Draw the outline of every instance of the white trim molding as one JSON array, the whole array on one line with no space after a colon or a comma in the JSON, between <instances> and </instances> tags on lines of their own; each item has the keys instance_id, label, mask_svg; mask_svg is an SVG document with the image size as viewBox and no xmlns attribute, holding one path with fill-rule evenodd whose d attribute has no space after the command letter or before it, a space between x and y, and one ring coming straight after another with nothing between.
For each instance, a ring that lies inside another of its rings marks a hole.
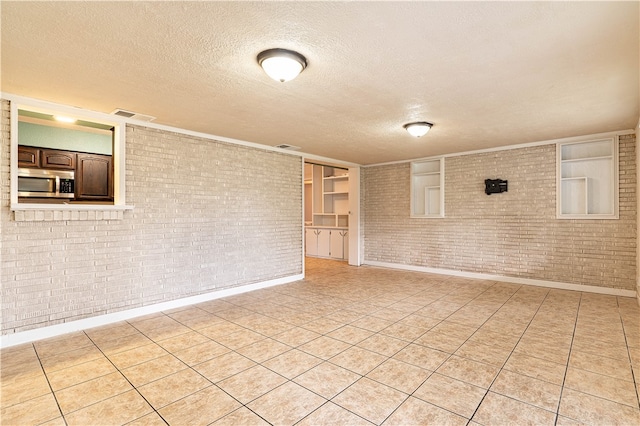
<instances>
[{"instance_id":1,"label":"white trim molding","mask_svg":"<svg viewBox=\"0 0 640 426\"><path fill-rule=\"evenodd\" d=\"M364 265L418 272L430 273L476 279L488 280L551 288L565 290L577 291L618 296L636 298L636 291L578 284L567 283L544 280L496 275L461 271L444 269L402 264L374 261L364 261Z\"/></svg>"},{"instance_id":2,"label":"white trim molding","mask_svg":"<svg viewBox=\"0 0 640 426\"><path fill-rule=\"evenodd\" d=\"M138 317L222 298L292 282L304 279L304 274L299 274L286 277L240 286L174 300L127 310L64 323L0 336L0 348L5 348L65 334L110 324Z\"/></svg>"}]
</instances>

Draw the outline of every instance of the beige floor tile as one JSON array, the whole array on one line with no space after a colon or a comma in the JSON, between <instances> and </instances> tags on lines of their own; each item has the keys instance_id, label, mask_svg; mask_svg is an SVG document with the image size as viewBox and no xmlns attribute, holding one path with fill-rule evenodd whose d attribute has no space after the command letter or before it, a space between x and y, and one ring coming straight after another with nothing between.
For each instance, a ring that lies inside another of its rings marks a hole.
<instances>
[{"instance_id":1,"label":"beige floor tile","mask_svg":"<svg viewBox=\"0 0 640 426\"><path fill-rule=\"evenodd\" d=\"M616 403L612 401L600 398L570 389L564 388L560 402L559 415L575 420L582 424L597 425L636 425L640 424L640 412L637 408L633 408L626 405Z\"/></svg>"},{"instance_id":2,"label":"beige floor tile","mask_svg":"<svg viewBox=\"0 0 640 426\"><path fill-rule=\"evenodd\" d=\"M90 346L94 346L94 344L84 332L75 332L52 338L34 342L34 346L39 357L44 358L60 354L85 347Z\"/></svg>"},{"instance_id":3,"label":"beige floor tile","mask_svg":"<svg viewBox=\"0 0 640 426\"><path fill-rule=\"evenodd\" d=\"M51 386L54 391L78 384L89 380L115 372L116 368L105 358L99 359L76 365L62 370L58 370L47 374L47 377Z\"/></svg>"},{"instance_id":4,"label":"beige floor tile","mask_svg":"<svg viewBox=\"0 0 640 426\"><path fill-rule=\"evenodd\" d=\"M170 404L159 410L159 414L171 425L183 425L188 426L203 425L207 425L219 419L241 407L241 404L216 386L210 386Z\"/></svg>"},{"instance_id":5,"label":"beige floor tile","mask_svg":"<svg viewBox=\"0 0 640 426\"><path fill-rule=\"evenodd\" d=\"M118 371L110 374L70 387L55 392L55 396L62 411L65 415L69 413L134 389L130 384Z\"/></svg>"},{"instance_id":6,"label":"beige floor tile","mask_svg":"<svg viewBox=\"0 0 640 426\"><path fill-rule=\"evenodd\" d=\"M577 351L620 360L628 360L628 354L627 347L620 345L613 345L610 343L593 340L591 341L586 339L578 341L574 341L572 349Z\"/></svg>"},{"instance_id":7,"label":"beige floor tile","mask_svg":"<svg viewBox=\"0 0 640 426\"><path fill-rule=\"evenodd\" d=\"M555 423L556 414L531 405L491 392L489 392L482 402L472 420L484 425L530 425L534 426L547 425L553 426Z\"/></svg>"},{"instance_id":8,"label":"beige floor tile","mask_svg":"<svg viewBox=\"0 0 640 426\"><path fill-rule=\"evenodd\" d=\"M438 368L436 372L461 381L486 389L488 389L492 382L499 372L500 368L496 366L471 360L453 355Z\"/></svg>"},{"instance_id":9,"label":"beige floor tile","mask_svg":"<svg viewBox=\"0 0 640 426\"><path fill-rule=\"evenodd\" d=\"M555 347L551 344L526 342L520 341L515 348L514 351L515 352L538 358L560 364L566 364L568 361L570 352L569 348L563 348Z\"/></svg>"},{"instance_id":10,"label":"beige floor tile","mask_svg":"<svg viewBox=\"0 0 640 426\"><path fill-rule=\"evenodd\" d=\"M413 394L413 396L420 399L469 419L475 411L486 393L486 389L481 388L434 372Z\"/></svg>"},{"instance_id":11,"label":"beige floor tile","mask_svg":"<svg viewBox=\"0 0 640 426\"><path fill-rule=\"evenodd\" d=\"M369 373L367 377L405 393L410 394L414 392L432 373L431 371L391 358L382 364Z\"/></svg>"},{"instance_id":12,"label":"beige floor tile","mask_svg":"<svg viewBox=\"0 0 640 426\"><path fill-rule=\"evenodd\" d=\"M559 385L563 384L566 367L565 365L556 363L539 358L529 356L515 351L509 358L503 368L510 371Z\"/></svg>"},{"instance_id":13,"label":"beige floor tile","mask_svg":"<svg viewBox=\"0 0 640 426\"><path fill-rule=\"evenodd\" d=\"M67 426L67 425L63 417L62 416L44 422L39 424L38 426Z\"/></svg>"},{"instance_id":14,"label":"beige floor tile","mask_svg":"<svg viewBox=\"0 0 640 426\"><path fill-rule=\"evenodd\" d=\"M469 326L454 322L448 319L441 322L437 325L433 327L431 331L455 337L466 340L470 338L479 328L470 326Z\"/></svg>"},{"instance_id":15,"label":"beige floor tile","mask_svg":"<svg viewBox=\"0 0 640 426\"><path fill-rule=\"evenodd\" d=\"M229 352L232 350L214 341L206 340L208 341L178 351L172 354L190 367L209 360Z\"/></svg>"},{"instance_id":16,"label":"beige floor tile","mask_svg":"<svg viewBox=\"0 0 640 426\"><path fill-rule=\"evenodd\" d=\"M573 419L571 419L567 417L561 416L557 416L556 422L555 426L584 426L585 424Z\"/></svg>"},{"instance_id":17,"label":"beige floor tile","mask_svg":"<svg viewBox=\"0 0 640 426\"><path fill-rule=\"evenodd\" d=\"M415 343L451 354L455 352L466 340L465 338L440 333L436 332L431 329L413 342Z\"/></svg>"},{"instance_id":18,"label":"beige floor tile","mask_svg":"<svg viewBox=\"0 0 640 426\"><path fill-rule=\"evenodd\" d=\"M219 387L242 403L246 404L267 393L286 382L286 378L264 367L257 365L217 383Z\"/></svg>"},{"instance_id":19,"label":"beige floor tile","mask_svg":"<svg viewBox=\"0 0 640 426\"><path fill-rule=\"evenodd\" d=\"M2 380L0 394L0 405L2 408L21 403L31 399L45 395L51 392L50 388L44 373L40 372L40 374L31 374L24 376L15 376L10 379Z\"/></svg>"},{"instance_id":20,"label":"beige floor tile","mask_svg":"<svg viewBox=\"0 0 640 426\"><path fill-rule=\"evenodd\" d=\"M85 346L85 347L67 352L52 356L39 359L42 364L42 366L47 373L67 368L87 362L99 359L104 358L104 354L95 346Z\"/></svg>"},{"instance_id":21,"label":"beige floor tile","mask_svg":"<svg viewBox=\"0 0 640 426\"><path fill-rule=\"evenodd\" d=\"M623 360L603 357L588 353L576 351L572 351L569 361L569 366L599 374L617 378L621 380L629 381L633 381L633 377L630 362L627 360Z\"/></svg>"},{"instance_id":22,"label":"beige floor tile","mask_svg":"<svg viewBox=\"0 0 640 426\"><path fill-rule=\"evenodd\" d=\"M380 334L411 342L419 337L424 334L427 330L424 328L412 326L399 322L398 322L380 331Z\"/></svg>"},{"instance_id":23,"label":"beige floor tile","mask_svg":"<svg viewBox=\"0 0 640 426\"><path fill-rule=\"evenodd\" d=\"M174 353L178 351L186 349L209 341L210 339L203 335L197 332L193 331L188 331L188 332L172 337L162 340L157 341L158 346L159 345L169 352Z\"/></svg>"},{"instance_id":24,"label":"beige floor tile","mask_svg":"<svg viewBox=\"0 0 640 426\"><path fill-rule=\"evenodd\" d=\"M366 316L355 321L351 323L351 325L357 327L365 329L370 331L376 333L389 326L393 324L393 321L371 316Z\"/></svg>"},{"instance_id":25,"label":"beige floor tile","mask_svg":"<svg viewBox=\"0 0 640 426\"><path fill-rule=\"evenodd\" d=\"M434 327L442 321L434 318L427 317L414 313L400 320L398 323L406 325L420 329L424 332L428 331Z\"/></svg>"},{"instance_id":26,"label":"beige floor tile","mask_svg":"<svg viewBox=\"0 0 640 426\"><path fill-rule=\"evenodd\" d=\"M272 424L277 425L293 425L325 403L325 399L293 382L288 382L248 404L247 407Z\"/></svg>"},{"instance_id":27,"label":"beige floor tile","mask_svg":"<svg viewBox=\"0 0 640 426\"><path fill-rule=\"evenodd\" d=\"M121 370L124 375L134 386L138 387L178 372L189 367L171 355L166 355L128 368Z\"/></svg>"},{"instance_id":28,"label":"beige floor tile","mask_svg":"<svg viewBox=\"0 0 640 426\"><path fill-rule=\"evenodd\" d=\"M141 334L138 330L130 324L126 322L120 322L116 323L103 326L85 330L85 334L98 346L107 341L117 339L134 334Z\"/></svg>"},{"instance_id":29,"label":"beige floor tile","mask_svg":"<svg viewBox=\"0 0 640 426\"><path fill-rule=\"evenodd\" d=\"M361 376L353 372L328 362L325 362L296 377L293 381L310 390L322 396L327 399L330 399L357 381Z\"/></svg>"},{"instance_id":30,"label":"beige floor tile","mask_svg":"<svg viewBox=\"0 0 640 426\"><path fill-rule=\"evenodd\" d=\"M134 390L132 390L84 408L69 414L65 418L69 426L101 425L124 424L144 416L154 411L145 400Z\"/></svg>"},{"instance_id":31,"label":"beige floor tile","mask_svg":"<svg viewBox=\"0 0 640 426\"><path fill-rule=\"evenodd\" d=\"M62 415L59 409L55 399L51 392L46 394L20 403L5 407L0 410L0 424L5 425L14 425L19 426L40 424L57 418Z\"/></svg>"},{"instance_id":32,"label":"beige floor tile","mask_svg":"<svg viewBox=\"0 0 640 426\"><path fill-rule=\"evenodd\" d=\"M480 327L469 339L468 341L480 343L486 345L491 345L510 350L514 349L519 340L520 336L516 336L512 335L493 332L488 331L484 328Z\"/></svg>"},{"instance_id":33,"label":"beige floor tile","mask_svg":"<svg viewBox=\"0 0 640 426\"><path fill-rule=\"evenodd\" d=\"M436 301L426 306L422 309L417 312L418 314L429 317L443 320L452 314L462 306L462 305L458 303L454 303L443 301Z\"/></svg>"},{"instance_id":34,"label":"beige floor tile","mask_svg":"<svg viewBox=\"0 0 640 426\"><path fill-rule=\"evenodd\" d=\"M383 422L409 395L367 378L362 378L334 398L332 402L374 423L379 424ZM370 401L377 401L373 405Z\"/></svg>"},{"instance_id":35,"label":"beige floor tile","mask_svg":"<svg viewBox=\"0 0 640 426\"><path fill-rule=\"evenodd\" d=\"M202 334L211 339L216 340L224 336L240 331L245 330L244 328L230 321L224 320L210 327L206 327L198 330L198 332Z\"/></svg>"},{"instance_id":36,"label":"beige floor tile","mask_svg":"<svg viewBox=\"0 0 640 426\"><path fill-rule=\"evenodd\" d=\"M557 412L561 391L561 386L505 370L502 370L493 384L490 390L496 393L554 412Z\"/></svg>"},{"instance_id":37,"label":"beige floor tile","mask_svg":"<svg viewBox=\"0 0 640 426\"><path fill-rule=\"evenodd\" d=\"M264 316L264 320L254 322L244 325L248 328L265 336L271 337L272 336L289 330L295 326L293 325L273 318L265 317ZM243 322L238 322L241 324Z\"/></svg>"},{"instance_id":38,"label":"beige floor tile","mask_svg":"<svg viewBox=\"0 0 640 426\"><path fill-rule=\"evenodd\" d=\"M345 324L326 317L324 318L320 318L316 320L303 324L302 327L320 334L326 334L341 327Z\"/></svg>"},{"instance_id":39,"label":"beige floor tile","mask_svg":"<svg viewBox=\"0 0 640 426\"><path fill-rule=\"evenodd\" d=\"M258 363L261 363L277 356L291 349L291 347L272 339L268 338L238 349L237 352L246 357Z\"/></svg>"},{"instance_id":40,"label":"beige floor tile","mask_svg":"<svg viewBox=\"0 0 640 426\"><path fill-rule=\"evenodd\" d=\"M99 348L105 355L110 356L120 352L123 352L153 343L154 342L150 339L139 332L134 334L130 334L96 343Z\"/></svg>"},{"instance_id":41,"label":"beige floor tile","mask_svg":"<svg viewBox=\"0 0 640 426\"><path fill-rule=\"evenodd\" d=\"M567 370L564 386L571 389L633 407L638 409L638 399L635 393L635 388L634 383L607 376L602 375L579 369L570 366Z\"/></svg>"},{"instance_id":42,"label":"beige floor tile","mask_svg":"<svg viewBox=\"0 0 640 426\"><path fill-rule=\"evenodd\" d=\"M372 423L330 402L328 402L296 424L298 426L330 426L339 425L362 426L371 426Z\"/></svg>"},{"instance_id":43,"label":"beige floor tile","mask_svg":"<svg viewBox=\"0 0 640 426\"><path fill-rule=\"evenodd\" d=\"M166 426L167 424L160 416L157 412L153 412L145 415L133 421L126 424L126 426Z\"/></svg>"},{"instance_id":44,"label":"beige floor tile","mask_svg":"<svg viewBox=\"0 0 640 426\"><path fill-rule=\"evenodd\" d=\"M152 316L143 317L130 320L128 322L141 332L145 334L153 330L165 328L174 326L179 327L183 325L181 324L169 316L163 313L155 314Z\"/></svg>"},{"instance_id":45,"label":"beige floor tile","mask_svg":"<svg viewBox=\"0 0 640 426\"><path fill-rule=\"evenodd\" d=\"M328 359L349 348L351 345L341 341L326 336L322 336L318 338L302 345L298 349L325 360Z\"/></svg>"},{"instance_id":46,"label":"beige floor tile","mask_svg":"<svg viewBox=\"0 0 640 426\"><path fill-rule=\"evenodd\" d=\"M375 368L387 359L387 357L356 346L354 346L337 355L329 360L331 362L337 365L361 375L365 375Z\"/></svg>"},{"instance_id":47,"label":"beige floor tile","mask_svg":"<svg viewBox=\"0 0 640 426\"><path fill-rule=\"evenodd\" d=\"M435 371L450 355L444 352L424 346L416 344L410 344L394 355L393 358L419 367L428 370Z\"/></svg>"},{"instance_id":48,"label":"beige floor tile","mask_svg":"<svg viewBox=\"0 0 640 426\"><path fill-rule=\"evenodd\" d=\"M394 309L390 307L379 309L371 313L371 316L382 319L390 321L394 323L409 315L409 312Z\"/></svg>"},{"instance_id":49,"label":"beige floor tile","mask_svg":"<svg viewBox=\"0 0 640 426\"><path fill-rule=\"evenodd\" d=\"M154 343L142 346L123 352L119 352L108 357L111 362L119 369L123 369L161 357L168 354L166 350Z\"/></svg>"},{"instance_id":50,"label":"beige floor tile","mask_svg":"<svg viewBox=\"0 0 640 426\"><path fill-rule=\"evenodd\" d=\"M196 365L193 368L212 382L216 383L252 367L256 365L255 362L235 352L229 352L212 359Z\"/></svg>"},{"instance_id":51,"label":"beige floor tile","mask_svg":"<svg viewBox=\"0 0 640 426\"><path fill-rule=\"evenodd\" d=\"M233 333L218 337L219 338L213 339L217 342L231 349L236 350L242 347L247 346L256 342L266 339L266 337L260 334L246 328L242 328L242 329Z\"/></svg>"},{"instance_id":52,"label":"beige floor tile","mask_svg":"<svg viewBox=\"0 0 640 426\"><path fill-rule=\"evenodd\" d=\"M373 335L373 332L364 329L349 325L346 325L333 331L326 335L329 337L354 345L360 342Z\"/></svg>"},{"instance_id":53,"label":"beige floor tile","mask_svg":"<svg viewBox=\"0 0 640 426\"><path fill-rule=\"evenodd\" d=\"M510 350L498 346L488 345L469 340L462 345L455 353L455 355L473 360L498 366L502 366L504 364L511 353Z\"/></svg>"},{"instance_id":54,"label":"beige floor tile","mask_svg":"<svg viewBox=\"0 0 640 426\"><path fill-rule=\"evenodd\" d=\"M145 335L149 338L156 342L167 339L180 336L187 333L192 331L191 329L181 324L178 323L158 328L154 328L143 333Z\"/></svg>"},{"instance_id":55,"label":"beige floor tile","mask_svg":"<svg viewBox=\"0 0 640 426\"><path fill-rule=\"evenodd\" d=\"M376 334L358 343L357 346L380 354L389 357L394 355L407 346L409 342L380 334Z\"/></svg>"},{"instance_id":56,"label":"beige floor tile","mask_svg":"<svg viewBox=\"0 0 640 426\"><path fill-rule=\"evenodd\" d=\"M461 426L467 424L467 419L421 400L410 396L398 409L393 412L382 425L389 426L426 425L442 425Z\"/></svg>"},{"instance_id":57,"label":"beige floor tile","mask_svg":"<svg viewBox=\"0 0 640 426\"><path fill-rule=\"evenodd\" d=\"M272 338L293 347L297 347L304 344L309 342L321 336L320 334L300 327L295 327L291 329L279 334L274 335Z\"/></svg>"},{"instance_id":58,"label":"beige floor tile","mask_svg":"<svg viewBox=\"0 0 640 426\"><path fill-rule=\"evenodd\" d=\"M292 349L282 354L270 359L262 364L265 367L289 379L291 379L307 371L323 362L321 359L296 349Z\"/></svg>"},{"instance_id":59,"label":"beige floor tile","mask_svg":"<svg viewBox=\"0 0 640 426\"><path fill-rule=\"evenodd\" d=\"M42 367L33 345L21 345L0 350L0 379L4 383L15 378L23 378L32 375L42 375Z\"/></svg>"},{"instance_id":60,"label":"beige floor tile","mask_svg":"<svg viewBox=\"0 0 640 426\"><path fill-rule=\"evenodd\" d=\"M141 395L157 410L172 403L207 387L211 386L211 382L196 372L190 369L185 369L137 388Z\"/></svg>"},{"instance_id":61,"label":"beige floor tile","mask_svg":"<svg viewBox=\"0 0 640 426\"><path fill-rule=\"evenodd\" d=\"M238 425L247 426L269 426L269 424L263 419L245 407L242 407L237 410L211 424L217 426L240 426Z\"/></svg>"}]
</instances>

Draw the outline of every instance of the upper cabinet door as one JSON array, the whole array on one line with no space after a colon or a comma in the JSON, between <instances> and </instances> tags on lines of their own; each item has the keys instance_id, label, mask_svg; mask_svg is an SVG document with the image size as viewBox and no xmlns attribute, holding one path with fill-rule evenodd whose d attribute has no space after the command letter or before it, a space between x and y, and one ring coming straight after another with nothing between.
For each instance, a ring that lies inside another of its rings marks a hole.
<instances>
[{"instance_id":1,"label":"upper cabinet door","mask_svg":"<svg viewBox=\"0 0 640 426\"><path fill-rule=\"evenodd\" d=\"M78 166L76 170L76 199L83 200L109 200L113 199L113 170L112 157L107 155L89 154L77 153Z\"/></svg>"},{"instance_id":2,"label":"upper cabinet door","mask_svg":"<svg viewBox=\"0 0 640 426\"><path fill-rule=\"evenodd\" d=\"M54 150L42 149L41 163L41 167L44 168L60 169L69 170L75 170L76 162L76 154L73 152Z\"/></svg>"},{"instance_id":3,"label":"upper cabinet door","mask_svg":"<svg viewBox=\"0 0 640 426\"><path fill-rule=\"evenodd\" d=\"M40 165L40 151L38 148L27 146L18 146L18 167L23 168L38 168Z\"/></svg>"}]
</instances>

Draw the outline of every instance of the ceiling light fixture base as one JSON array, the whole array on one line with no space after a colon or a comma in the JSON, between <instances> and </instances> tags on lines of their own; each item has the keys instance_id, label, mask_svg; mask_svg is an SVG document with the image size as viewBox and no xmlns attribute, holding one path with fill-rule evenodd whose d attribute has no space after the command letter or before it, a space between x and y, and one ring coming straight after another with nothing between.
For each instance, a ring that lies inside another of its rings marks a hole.
<instances>
[{"instance_id":1,"label":"ceiling light fixture base","mask_svg":"<svg viewBox=\"0 0 640 426\"><path fill-rule=\"evenodd\" d=\"M278 48L266 50L258 54L257 59L258 62L268 76L277 81L284 82L289 81L297 77L307 66L307 61L304 56L294 51Z\"/></svg>"},{"instance_id":2,"label":"ceiling light fixture base","mask_svg":"<svg viewBox=\"0 0 640 426\"><path fill-rule=\"evenodd\" d=\"M403 126L407 131L410 134L415 137L419 137L423 136L433 127L433 123L422 121L420 122L416 122L408 123Z\"/></svg>"}]
</instances>

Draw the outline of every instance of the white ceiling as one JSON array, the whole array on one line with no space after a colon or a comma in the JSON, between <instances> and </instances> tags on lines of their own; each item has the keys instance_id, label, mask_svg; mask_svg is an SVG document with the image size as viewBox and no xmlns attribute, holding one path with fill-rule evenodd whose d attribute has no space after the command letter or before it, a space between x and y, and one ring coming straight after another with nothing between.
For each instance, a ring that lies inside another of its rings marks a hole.
<instances>
[{"instance_id":1,"label":"white ceiling","mask_svg":"<svg viewBox=\"0 0 640 426\"><path fill-rule=\"evenodd\" d=\"M126 2L15 2L1 1L1 91L108 113L119 108L157 117L155 123L273 146L284 143L302 147L303 152L361 164L369 164L634 128L639 119L639 2ZM308 58L309 66L297 79L283 84L268 79L255 60L260 51L276 47L296 50ZM426 120L435 124L430 133L419 139L411 138L401 126L407 122Z\"/></svg>"}]
</instances>

